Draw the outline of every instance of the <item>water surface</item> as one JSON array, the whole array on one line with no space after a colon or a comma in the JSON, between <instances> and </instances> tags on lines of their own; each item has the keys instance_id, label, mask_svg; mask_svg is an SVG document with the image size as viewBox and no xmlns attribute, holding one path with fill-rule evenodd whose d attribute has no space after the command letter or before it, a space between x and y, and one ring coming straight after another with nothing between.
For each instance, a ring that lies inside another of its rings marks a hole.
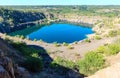
<instances>
[{"instance_id":1,"label":"water surface","mask_svg":"<svg viewBox=\"0 0 120 78\"><path fill-rule=\"evenodd\" d=\"M91 34L94 32L90 29L92 28L80 26L69 24L50 24L52 25L45 26L34 32L32 32L32 33L27 35L26 37L29 37L29 39L34 40L34 39L38 40L42 40L48 43L52 43L55 42L61 43L66 42L67 43L71 43L75 41L79 41L85 39L87 34Z\"/></svg>"}]
</instances>

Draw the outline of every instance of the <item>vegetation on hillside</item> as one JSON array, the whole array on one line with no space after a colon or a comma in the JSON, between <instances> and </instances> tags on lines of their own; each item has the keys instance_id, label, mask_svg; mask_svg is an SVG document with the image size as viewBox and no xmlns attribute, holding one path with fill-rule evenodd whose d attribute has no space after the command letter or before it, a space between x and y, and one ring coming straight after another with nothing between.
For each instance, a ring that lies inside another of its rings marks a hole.
<instances>
[{"instance_id":1,"label":"vegetation on hillside","mask_svg":"<svg viewBox=\"0 0 120 78\"><path fill-rule=\"evenodd\" d=\"M120 14L119 6L78 6L70 6L68 7L64 6L58 7L60 6L49 7L51 6L42 7L42 8L38 6L39 7L33 8L27 7L28 9L24 12L23 10L27 8L23 7L10 7L15 9L14 10L10 9L7 6L6 8L8 9L0 8L0 27L4 27L3 28L9 32L10 30L15 28L16 31L16 25L26 22L33 21L37 21L37 20L46 18L46 17L41 11L46 12L46 11L50 13L55 16L53 19L57 19L59 14L60 15L70 18L68 17L72 15L83 16L99 16L108 17L100 21L96 22L93 28L93 30L95 31L95 35L94 33L93 38L89 39L89 37L83 41L86 42L91 42L91 39L99 40L103 38L104 37L112 37L120 35L120 28L115 24L120 24L119 14ZM77 62L70 61L62 58L60 57L54 58L52 62L48 65L52 69L59 73L60 72L67 72L68 68L69 69L75 70L76 67L80 74L81 73L87 76L92 74L101 69L105 67L106 65L105 57L112 55L114 55L120 52L120 40L117 40L117 41L111 44L106 44L103 46L98 47L96 50L90 51L81 59L80 57ZM24 43L20 42L16 42L10 41L10 44L16 49L21 52L25 59L23 63L21 65L28 69L30 71L35 72L39 72L42 68L44 66L42 62L42 59L38 54L44 51L39 50L34 49L36 48L30 47ZM36 27L27 28L24 30L19 31L20 33L20 35L27 35L23 31L27 32L27 34L31 32L32 30L31 29L37 30L35 29L42 27L40 26ZM66 49L73 49L75 48L64 42L62 43L64 44L59 44L55 42L54 45L56 47L64 46L68 48ZM10 35L14 35L19 32L17 31L16 33L13 33ZM23 39L25 38L22 36L18 36ZM1 28L0 31L4 30ZM39 8L40 9L42 10L39 11ZM33 40L36 41L36 40L37 39ZM30 29L31 31L29 31ZM112 10L109 10L110 9ZM64 69L65 68L67 69Z\"/></svg>"},{"instance_id":2,"label":"vegetation on hillside","mask_svg":"<svg viewBox=\"0 0 120 78\"><path fill-rule=\"evenodd\" d=\"M10 42L11 45L16 49L21 52L21 53L25 58L24 62L21 64L23 66L29 70L29 71L34 72L39 72L42 68L43 65L41 60L42 60L40 56L37 54L43 51L39 50L34 49L36 48L28 47L25 43L19 42Z\"/></svg>"}]
</instances>

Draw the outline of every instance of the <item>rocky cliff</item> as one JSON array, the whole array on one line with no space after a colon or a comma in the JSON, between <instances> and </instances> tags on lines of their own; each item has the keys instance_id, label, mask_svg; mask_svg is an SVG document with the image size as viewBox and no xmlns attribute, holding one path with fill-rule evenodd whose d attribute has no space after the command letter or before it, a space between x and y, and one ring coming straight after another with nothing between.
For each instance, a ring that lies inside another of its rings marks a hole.
<instances>
[{"instance_id":1,"label":"rocky cliff","mask_svg":"<svg viewBox=\"0 0 120 78\"><path fill-rule=\"evenodd\" d=\"M83 16L75 15L71 15L67 16L69 15L63 15L65 16L58 15L59 20L68 22L73 23L74 23L86 26L92 26L98 21L102 20L104 18L106 17L94 16Z\"/></svg>"},{"instance_id":2,"label":"rocky cliff","mask_svg":"<svg viewBox=\"0 0 120 78\"><path fill-rule=\"evenodd\" d=\"M26 28L28 26L33 26L38 23L42 23L40 22L45 19L50 19L52 15L48 13L36 12L34 12L30 11L32 12L26 11L13 10L0 8L0 32L7 33L18 30Z\"/></svg>"},{"instance_id":3,"label":"rocky cliff","mask_svg":"<svg viewBox=\"0 0 120 78\"><path fill-rule=\"evenodd\" d=\"M4 41L1 39L0 40L0 45L2 45L0 48L0 78L30 78L30 75L28 71L24 68L19 66L18 63L23 61L25 59L19 54L17 54L18 52L8 44Z\"/></svg>"}]
</instances>

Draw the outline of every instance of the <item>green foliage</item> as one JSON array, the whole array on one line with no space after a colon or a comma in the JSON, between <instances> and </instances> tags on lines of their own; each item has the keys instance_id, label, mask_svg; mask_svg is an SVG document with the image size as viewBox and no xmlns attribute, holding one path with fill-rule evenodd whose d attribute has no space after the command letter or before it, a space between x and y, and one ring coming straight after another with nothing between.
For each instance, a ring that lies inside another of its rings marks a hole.
<instances>
[{"instance_id":1,"label":"green foliage","mask_svg":"<svg viewBox=\"0 0 120 78\"><path fill-rule=\"evenodd\" d=\"M86 75L90 75L94 73L98 70L104 67L104 59L102 55L98 53L94 52L89 52L84 56L85 57L77 62L80 70L80 73L82 73Z\"/></svg>"},{"instance_id":2,"label":"green foliage","mask_svg":"<svg viewBox=\"0 0 120 78\"><path fill-rule=\"evenodd\" d=\"M63 46L68 46L69 44L65 42L63 42Z\"/></svg>"},{"instance_id":3,"label":"green foliage","mask_svg":"<svg viewBox=\"0 0 120 78\"><path fill-rule=\"evenodd\" d=\"M26 47L28 46L24 43L20 42L14 42L10 43L12 46L21 52L23 56L32 56L32 54L36 53L37 55L39 51L40 53L40 51L35 49L31 47Z\"/></svg>"},{"instance_id":4,"label":"green foliage","mask_svg":"<svg viewBox=\"0 0 120 78\"><path fill-rule=\"evenodd\" d=\"M106 55L113 55L118 53L119 51L120 53L120 44L113 43L115 44L109 44L105 46L102 46L98 47L96 51L100 53L102 53Z\"/></svg>"},{"instance_id":5,"label":"green foliage","mask_svg":"<svg viewBox=\"0 0 120 78\"><path fill-rule=\"evenodd\" d=\"M69 49L73 49L75 48L69 45L67 48Z\"/></svg>"},{"instance_id":6,"label":"green foliage","mask_svg":"<svg viewBox=\"0 0 120 78\"><path fill-rule=\"evenodd\" d=\"M56 57L52 63L51 61L50 67L53 68L59 68L59 66L62 66L67 68L71 68L71 70L74 66L74 63L71 61L65 60L59 57L57 57L57 59Z\"/></svg>"},{"instance_id":7,"label":"green foliage","mask_svg":"<svg viewBox=\"0 0 120 78\"><path fill-rule=\"evenodd\" d=\"M26 38L22 35L19 37L22 39Z\"/></svg>"},{"instance_id":8,"label":"green foliage","mask_svg":"<svg viewBox=\"0 0 120 78\"><path fill-rule=\"evenodd\" d=\"M73 68L75 64L76 63L74 63L71 61L69 61L59 57L56 58L50 63L50 67L57 73L61 74L62 75L66 74L70 69L74 69Z\"/></svg>"},{"instance_id":9,"label":"green foliage","mask_svg":"<svg viewBox=\"0 0 120 78\"><path fill-rule=\"evenodd\" d=\"M77 44L79 42L75 41L74 44Z\"/></svg>"},{"instance_id":10,"label":"green foliage","mask_svg":"<svg viewBox=\"0 0 120 78\"><path fill-rule=\"evenodd\" d=\"M113 37L117 35L117 31L116 30L112 30L108 32L108 36Z\"/></svg>"},{"instance_id":11,"label":"green foliage","mask_svg":"<svg viewBox=\"0 0 120 78\"><path fill-rule=\"evenodd\" d=\"M117 35L120 35L120 29L117 30Z\"/></svg>"},{"instance_id":12,"label":"green foliage","mask_svg":"<svg viewBox=\"0 0 120 78\"><path fill-rule=\"evenodd\" d=\"M34 49L36 48L28 47L25 43L19 42L13 42L9 43L16 49L19 50L26 59L22 64L22 65L30 71L35 72L39 72L42 68L42 62L38 54L38 53L42 51L38 50Z\"/></svg>"},{"instance_id":13,"label":"green foliage","mask_svg":"<svg viewBox=\"0 0 120 78\"><path fill-rule=\"evenodd\" d=\"M85 40L84 38L84 42L91 42L90 39L86 38Z\"/></svg>"},{"instance_id":14,"label":"green foliage","mask_svg":"<svg viewBox=\"0 0 120 78\"><path fill-rule=\"evenodd\" d=\"M32 57L27 57L25 61L23 62L23 66L29 70L29 71L34 72L39 72L42 68L42 63L40 58Z\"/></svg>"},{"instance_id":15,"label":"green foliage","mask_svg":"<svg viewBox=\"0 0 120 78\"><path fill-rule=\"evenodd\" d=\"M120 44L111 44L107 46L106 47L106 54L111 55L118 54L116 53L120 52Z\"/></svg>"},{"instance_id":16,"label":"green foliage","mask_svg":"<svg viewBox=\"0 0 120 78\"><path fill-rule=\"evenodd\" d=\"M1 16L0 18L0 22L3 22L3 18Z\"/></svg>"},{"instance_id":17,"label":"green foliage","mask_svg":"<svg viewBox=\"0 0 120 78\"><path fill-rule=\"evenodd\" d=\"M93 37L95 38L93 39L100 40L101 38L101 37L97 35Z\"/></svg>"},{"instance_id":18,"label":"green foliage","mask_svg":"<svg viewBox=\"0 0 120 78\"><path fill-rule=\"evenodd\" d=\"M37 39L34 39L34 41L37 41Z\"/></svg>"},{"instance_id":19,"label":"green foliage","mask_svg":"<svg viewBox=\"0 0 120 78\"><path fill-rule=\"evenodd\" d=\"M55 42L53 43L55 47L57 47L61 46L59 43Z\"/></svg>"},{"instance_id":20,"label":"green foliage","mask_svg":"<svg viewBox=\"0 0 120 78\"><path fill-rule=\"evenodd\" d=\"M101 46L97 48L96 51L100 53L104 53L105 51L105 46Z\"/></svg>"}]
</instances>

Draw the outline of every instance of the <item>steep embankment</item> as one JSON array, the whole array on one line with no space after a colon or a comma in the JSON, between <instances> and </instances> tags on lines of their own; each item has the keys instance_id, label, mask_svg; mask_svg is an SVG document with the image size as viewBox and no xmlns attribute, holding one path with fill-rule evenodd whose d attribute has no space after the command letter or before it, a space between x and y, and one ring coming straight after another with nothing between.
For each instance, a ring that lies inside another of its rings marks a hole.
<instances>
[{"instance_id":1,"label":"steep embankment","mask_svg":"<svg viewBox=\"0 0 120 78\"><path fill-rule=\"evenodd\" d=\"M38 12L34 12L30 11L32 12L25 11L13 10L5 9L1 8L0 11L0 32L7 33L22 29L26 28L28 26L35 26L33 25L38 24L44 22L44 19L52 18L49 16L53 16L52 15L45 13Z\"/></svg>"},{"instance_id":2,"label":"steep embankment","mask_svg":"<svg viewBox=\"0 0 120 78\"><path fill-rule=\"evenodd\" d=\"M0 45L0 50L2 50L6 56L8 56L14 60L14 61L19 62L23 60L24 59L20 56L19 52L12 47L6 42L0 38L0 43L1 47ZM18 54L17 55L17 53L18 53Z\"/></svg>"},{"instance_id":3,"label":"steep embankment","mask_svg":"<svg viewBox=\"0 0 120 78\"><path fill-rule=\"evenodd\" d=\"M16 50L6 42L0 38L0 46L1 44L0 51L0 78L22 78L20 77L25 78L30 78L30 74L29 73L25 68L19 66L18 64L24 60L24 58L19 54L17 53L20 53Z\"/></svg>"},{"instance_id":4,"label":"steep embankment","mask_svg":"<svg viewBox=\"0 0 120 78\"><path fill-rule=\"evenodd\" d=\"M68 22L73 23L74 23L86 26L92 26L98 21L100 21L106 17L94 16L86 16L72 15L63 15L65 16L60 15L58 16L59 20Z\"/></svg>"}]
</instances>

